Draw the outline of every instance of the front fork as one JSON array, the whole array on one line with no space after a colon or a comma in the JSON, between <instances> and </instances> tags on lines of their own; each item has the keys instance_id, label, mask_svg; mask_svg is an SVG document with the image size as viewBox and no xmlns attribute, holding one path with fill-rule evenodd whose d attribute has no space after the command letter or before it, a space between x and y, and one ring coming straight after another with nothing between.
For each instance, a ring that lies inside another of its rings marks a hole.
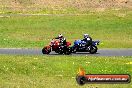
<instances>
[{"instance_id":1,"label":"front fork","mask_svg":"<svg viewBox=\"0 0 132 88\"><path fill-rule=\"evenodd\" d=\"M72 51L73 53L77 51L77 46L72 46Z\"/></svg>"},{"instance_id":2,"label":"front fork","mask_svg":"<svg viewBox=\"0 0 132 88\"><path fill-rule=\"evenodd\" d=\"M85 46L87 47L86 50L89 51L93 48L91 44L90 46Z\"/></svg>"}]
</instances>

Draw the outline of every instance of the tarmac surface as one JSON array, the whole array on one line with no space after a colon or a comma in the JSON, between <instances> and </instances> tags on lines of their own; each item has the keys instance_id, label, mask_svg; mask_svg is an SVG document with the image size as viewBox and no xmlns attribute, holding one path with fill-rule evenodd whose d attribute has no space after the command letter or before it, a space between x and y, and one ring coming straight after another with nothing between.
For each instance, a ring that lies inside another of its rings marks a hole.
<instances>
[{"instance_id":1,"label":"tarmac surface","mask_svg":"<svg viewBox=\"0 0 132 88\"><path fill-rule=\"evenodd\" d=\"M88 52L78 52L74 54L70 54L73 55L79 55L79 56L83 55L87 56L85 55L90 56L132 56L132 48L128 49L99 49L96 54L91 54ZM43 55L41 49L32 49L24 48L26 49L20 48L0 48L0 54L16 55ZM59 55L57 53L53 52L52 52L48 55Z\"/></svg>"}]
</instances>

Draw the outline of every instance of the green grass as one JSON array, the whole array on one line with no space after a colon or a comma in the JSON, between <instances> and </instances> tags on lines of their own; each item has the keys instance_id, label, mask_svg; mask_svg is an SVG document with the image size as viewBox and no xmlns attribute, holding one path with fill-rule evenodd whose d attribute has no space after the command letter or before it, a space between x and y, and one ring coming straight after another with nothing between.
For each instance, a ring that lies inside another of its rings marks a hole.
<instances>
[{"instance_id":1,"label":"green grass","mask_svg":"<svg viewBox=\"0 0 132 88\"><path fill-rule=\"evenodd\" d=\"M0 87L3 88L14 88L18 87L23 88L79 88L81 87L76 83L75 78L79 67L81 66L85 69L86 73L91 74L128 74L132 75L132 57L102 57L82 56L78 56L80 57L74 56L29 56L11 55L0 55ZM132 86L131 82L130 84L87 84L83 86L80 86L83 88L131 88Z\"/></svg>"},{"instance_id":2,"label":"green grass","mask_svg":"<svg viewBox=\"0 0 132 88\"><path fill-rule=\"evenodd\" d=\"M51 16L21 16L1 17L0 20L0 47L18 47L37 48L42 48L43 46L48 44L52 38L57 36L60 32L61 33L67 38L67 40L73 43L74 40L83 38L83 33L87 33L91 35L91 38L92 36L94 40L99 40L104 44L100 45L100 48L132 48L132 13L128 11L127 13L125 10L119 11L112 11L111 9L111 11L95 13L90 13L86 15L74 15L68 16L70 15L59 16L55 15Z\"/></svg>"}]
</instances>

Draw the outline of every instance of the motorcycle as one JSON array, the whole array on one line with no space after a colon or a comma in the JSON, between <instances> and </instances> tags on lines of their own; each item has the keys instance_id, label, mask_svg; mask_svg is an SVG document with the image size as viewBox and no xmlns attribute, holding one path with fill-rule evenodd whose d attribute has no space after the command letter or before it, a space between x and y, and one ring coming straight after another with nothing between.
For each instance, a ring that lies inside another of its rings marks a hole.
<instances>
[{"instance_id":1,"label":"motorcycle","mask_svg":"<svg viewBox=\"0 0 132 88\"><path fill-rule=\"evenodd\" d=\"M73 53L80 52L90 52L91 54L95 54L97 51L98 50L97 46L97 44L98 46L100 41L92 41L92 44L90 46L86 46L87 43L85 41L81 40L76 40L75 39L74 44L72 47L72 51Z\"/></svg>"},{"instance_id":2,"label":"motorcycle","mask_svg":"<svg viewBox=\"0 0 132 88\"><path fill-rule=\"evenodd\" d=\"M66 45L64 46L60 46L60 41L57 39L53 39L55 40L52 40L48 46L45 46L42 50L43 55L44 54L48 54L52 51L54 51L59 54L64 54L68 55L72 53L70 46L72 44L70 42L66 42Z\"/></svg>"}]
</instances>

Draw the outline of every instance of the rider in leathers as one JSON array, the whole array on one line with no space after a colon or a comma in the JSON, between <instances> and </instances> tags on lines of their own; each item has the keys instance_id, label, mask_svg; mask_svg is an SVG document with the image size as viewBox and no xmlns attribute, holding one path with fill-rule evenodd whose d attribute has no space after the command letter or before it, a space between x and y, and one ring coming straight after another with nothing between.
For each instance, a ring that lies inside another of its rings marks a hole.
<instances>
[{"instance_id":1,"label":"rider in leathers","mask_svg":"<svg viewBox=\"0 0 132 88\"><path fill-rule=\"evenodd\" d=\"M60 41L60 46L66 46L66 38L61 34L59 34L58 37L54 38L57 39L61 40Z\"/></svg>"},{"instance_id":2,"label":"rider in leathers","mask_svg":"<svg viewBox=\"0 0 132 88\"><path fill-rule=\"evenodd\" d=\"M86 42L86 46L88 46L92 45L92 39L88 34L84 34L84 39L82 40Z\"/></svg>"}]
</instances>

